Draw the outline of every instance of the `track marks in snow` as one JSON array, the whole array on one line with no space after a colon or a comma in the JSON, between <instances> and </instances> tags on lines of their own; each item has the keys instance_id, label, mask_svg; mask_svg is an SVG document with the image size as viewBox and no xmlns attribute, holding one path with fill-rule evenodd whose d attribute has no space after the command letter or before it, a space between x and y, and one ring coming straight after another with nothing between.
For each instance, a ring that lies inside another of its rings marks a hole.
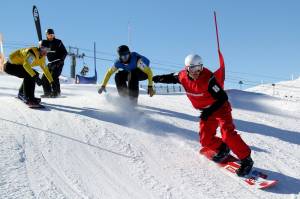
<instances>
[{"instance_id":1,"label":"track marks in snow","mask_svg":"<svg viewBox=\"0 0 300 199\"><path fill-rule=\"evenodd\" d=\"M28 178L27 174L27 170L25 160L26 159L25 154L23 143L18 143L14 136L3 132L2 130L0 137L0 194L1 198L22 198L20 197L29 198L34 198L35 195L31 188Z\"/></svg>"}]
</instances>

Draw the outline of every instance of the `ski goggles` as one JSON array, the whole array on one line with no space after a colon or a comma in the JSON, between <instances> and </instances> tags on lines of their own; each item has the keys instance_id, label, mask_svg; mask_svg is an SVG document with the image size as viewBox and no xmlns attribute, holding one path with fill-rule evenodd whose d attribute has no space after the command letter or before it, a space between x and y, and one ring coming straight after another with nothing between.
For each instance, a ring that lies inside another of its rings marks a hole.
<instances>
[{"instance_id":1,"label":"ski goggles","mask_svg":"<svg viewBox=\"0 0 300 199\"><path fill-rule=\"evenodd\" d=\"M203 64L199 64L201 65L191 65L187 67L188 71L192 73L199 71L202 71L203 69Z\"/></svg>"},{"instance_id":2,"label":"ski goggles","mask_svg":"<svg viewBox=\"0 0 300 199\"><path fill-rule=\"evenodd\" d=\"M119 59L121 60L119 61L126 62L129 60L130 55L129 51L128 53L120 55Z\"/></svg>"}]
</instances>

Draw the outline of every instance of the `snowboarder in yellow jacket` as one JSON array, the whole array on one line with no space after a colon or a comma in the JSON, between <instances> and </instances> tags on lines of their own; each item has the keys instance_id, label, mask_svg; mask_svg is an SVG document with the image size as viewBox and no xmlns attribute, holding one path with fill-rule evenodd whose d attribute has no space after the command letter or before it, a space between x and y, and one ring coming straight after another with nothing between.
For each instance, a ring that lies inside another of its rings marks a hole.
<instances>
[{"instance_id":1,"label":"snowboarder in yellow jacket","mask_svg":"<svg viewBox=\"0 0 300 199\"><path fill-rule=\"evenodd\" d=\"M11 53L8 60L4 65L4 71L9 74L21 78L23 78L23 82L19 90L18 97L23 100L29 105L36 105L40 103L40 98L35 98L34 96L35 86L36 82L38 86L42 86L42 82L37 71L32 68L38 66L40 67L47 78L50 84L54 81L46 65L45 61L45 57L47 54L48 49L44 46L42 42L41 42L38 47L23 48Z\"/></svg>"}]
</instances>

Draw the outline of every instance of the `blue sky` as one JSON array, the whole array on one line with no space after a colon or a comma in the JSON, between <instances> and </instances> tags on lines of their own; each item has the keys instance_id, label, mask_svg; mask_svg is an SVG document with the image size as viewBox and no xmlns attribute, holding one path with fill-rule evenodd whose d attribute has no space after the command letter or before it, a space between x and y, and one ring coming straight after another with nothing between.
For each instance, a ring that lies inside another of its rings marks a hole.
<instances>
[{"instance_id":1,"label":"blue sky","mask_svg":"<svg viewBox=\"0 0 300 199\"><path fill-rule=\"evenodd\" d=\"M97 44L98 57L103 58L114 59L117 46L128 43L128 22L130 22L131 32L130 48L150 58L155 75L175 71L179 71L186 55L190 53L199 53L203 58L205 65L214 71L218 66L218 60L213 15L213 10L217 12L219 25L221 49L225 59L227 74L226 88L238 87L237 80L244 80L249 84L256 84L261 81L268 82L273 82L291 78L292 73L296 77L300 75L300 53L299 49L300 43L300 2L296 0L263 0L242 1L232 0L221 1L213 0L209 1L199 0L172 1L168 0L112 0L108 1L96 0L75 1L41 0L29 0L23 1L1 0L1 21L0 32L4 34L6 54L24 44L37 43L37 38L31 13L32 5L37 5L41 16L42 29L45 30L48 26L54 28L57 38L62 39L67 47L69 45L92 50L94 40ZM99 76L101 80L106 70L113 62L97 60ZM67 59L63 73L69 76L69 57ZM86 58L85 62L92 68L94 60ZM80 51L92 57L92 52L85 50ZM77 60L79 70L83 64L82 60Z\"/></svg>"}]
</instances>

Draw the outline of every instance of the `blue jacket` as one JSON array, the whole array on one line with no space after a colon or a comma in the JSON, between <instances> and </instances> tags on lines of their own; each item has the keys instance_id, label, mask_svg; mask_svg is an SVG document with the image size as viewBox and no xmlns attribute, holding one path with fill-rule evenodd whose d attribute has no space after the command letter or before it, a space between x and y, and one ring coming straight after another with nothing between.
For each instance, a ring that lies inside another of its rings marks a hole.
<instances>
[{"instance_id":1,"label":"blue jacket","mask_svg":"<svg viewBox=\"0 0 300 199\"><path fill-rule=\"evenodd\" d=\"M125 63L120 62L120 60L116 60L114 64L114 66L118 69L122 69L127 71L131 71L137 68L137 66L138 68L137 63L140 58L144 65L145 65L149 67L151 66L149 66L150 64L150 60L143 56L135 52L131 52L130 59L129 63L127 64L123 64Z\"/></svg>"},{"instance_id":2,"label":"blue jacket","mask_svg":"<svg viewBox=\"0 0 300 199\"><path fill-rule=\"evenodd\" d=\"M108 69L102 82L102 86L106 86L112 74L119 70L120 69L125 70L129 72L133 71L134 69L138 68L146 74L147 74L148 78L148 86L152 86L153 85L153 81L152 80L153 74L151 68L149 67L150 61L145 57L135 52L132 52L130 56L130 59L128 64L124 64L122 63L118 60L115 61L113 66L112 67Z\"/></svg>"}]
</instances>

